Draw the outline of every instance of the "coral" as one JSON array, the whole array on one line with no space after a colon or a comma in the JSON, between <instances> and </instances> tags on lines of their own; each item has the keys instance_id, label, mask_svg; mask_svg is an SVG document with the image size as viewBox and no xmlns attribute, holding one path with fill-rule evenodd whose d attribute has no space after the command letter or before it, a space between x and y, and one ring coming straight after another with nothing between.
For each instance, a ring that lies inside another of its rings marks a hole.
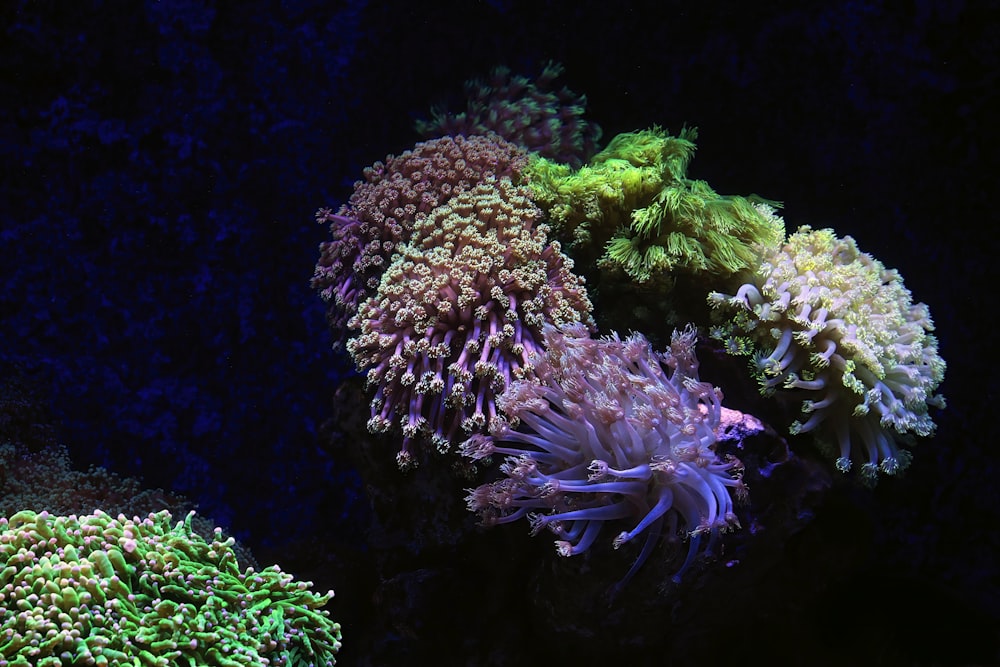
<instances>
[{"instance_id":1,"label":"coral","mask_svg":"<svg viewBox=\"0 0 1000 667\"><path fill-rule=\"evenodd\" d=\"M617 229L629 225L632 212L645 206L668 184L682 179L695 149L696 130L686 128L675 138L656 126L650 129L637 132L619 134L585 166L575 170L568 165L533 155L525 172L535 200L546 213L557 237L573 245L602 247Z\"/></svg>"},{"instance_id":2,"label":"coral","mask_svg":"<svg viewBox=\"0 0 1000 667\"><path fill-rule=\"evenodd\" d=\"M576 324L559 330L550 325L544 328L545 355L536 361L536 379L515 382L498 401L507 420L495 420L488 435L474 434L463 445L463 453L475 460L498 453L507 457L501 468L506 477L469 491L468 504L489 525L529 518L533 534L546 527L557 535L557 553L566 557L587 551L608 521L629 519L632 527L613 538L616 549L645 532L645 542L636 561L624 579L628 580L648 557L665 527L669 536L681 531L689 537L687 556L677 572L678 577L703 547L702 536L709 534L713 542L720 531L738 525L730 493L744 494L738 460L721 460L714 450L722 423L721 393L698 379L694 328L675 332L669 350L657 355L641 334L595 340L588 337L586 329Z\"/></svg>"},{"instance_id":3,"label":"coral","mask_svg":"<svg viewBox=\"0 0 1000 667\"><path fill-rule=\"evenodd\" d=\"M453 197L415 224L410 242L402 245L383 277L376 294L362 303L350 326L361 331L347 346L358 367L367 370L369 385L376 388L370 425L375 432L388 431L397 417L405 439L398 459L402 465L412 462L411 442L418 434L430 434L439 448L446 449L459 433L483 429L495 415L495 397L530 368L530 354L539 349L540 328L547 323L590 322L591 305L582 280L572 273L572 261L562 254L558 243L549 243L547 226L535 224L541 215L524 190L506 179L491 179Z\"/></svg>"},{"instance_id":4,"label":"coral","mask_svg":"<svg viewBox=\"0 0 1000 667\"><path fill-rule=\"evenodd\" d=\"M144 490L137 479L123 478L100 467L93 467L86 472L73 470L67 448L63 445L52 445L38 452L28 452L23 447L7 444L0 446L0 516L7 516L21 509L30 508L39 511L43 509L58 515L80 514L100 507L120 513L143 515L151 511L168 508L187 512L194 504L179 496L159 490Z\"/></svg>"},{"instance_id":5,"label":"coral","mask_svg":"<svg viewBox=\"0 0 1000 667\"><path fill-rule=\"evenodd\" d=\"M518 175L528 161L524 150L493 134L485 136L447 136L420 143L398 156L389 156L364 170L364 180L356 182L350 200L334 214L331 209L321 208L316 215L317 222L329 226L332 240L320 244L320 257L310 284L328 304L328 319L338 347L346 338L345 325L356 312L358 304L375 291L397 245L408 241L414 223L444 201L488 178Z\"/></svg>"},{"instance_id":6,"label":"coral","mask_svg":"<svg viewBox=\"0 0 1000 667\"><path fill-rule=\"evenodd\" d=\"M944 407L943 397L934 393L944 376L945 363L938 354L933 324L925 304L913 304L900 276L858 248L852 237L838 238L831 229L815 230L803 225L781 248L762 248L759 272L733 295L712 293L708 300L729 319L712 332L732 353L753 356L753 369L765 394L788 390L801 399L803 418L791 424L791 433L815 432L824 445L831 439L838 469L847 472L853 458L863 458L862 477L873 483L879 472L891 475L907 467L912 455L898 445L908 442L907 434L930 436L935 428L927 407Z\"/></svg>"},{"instance_id":7,"label":"coral","mask_svg":"<svg viewBox=\"0 0 1000 667\"><path fill-rule=\"evenodd\" d=\"M455 114L432 108L432 120L416 122L417 133L426 138L446 135L477 135L493 132L533 153L576 167L592 155L601 136L601 130L597 125L583 120L586 102L586 96L577 95L565 87L558 91L553 90L553 82L565 71L561 65L549 62L534 82L525 77L512 75L508 67L495 68L487 81L471 80L464 84L468 98L466 111Z\"/></svg>"},{"instance_id":8,"label":"coral","mask_svg":"<svg viewBox=\"0 0 1000 667\"><path fill-rule=\"evenodd\" d=\"M658 275L680 270L726 276L751 267L757 256L754 246L758 244L770 247L780 244L784 237L784 224L768 204L737 196L719 196L706 182L695 180L667 186L646 207L633 211L630 227L616 234L607 245L601 264L605 268L620 268L636 282L643 283Z\"/></svg>"},{"instance_id":9,"label":"coral","mask_svg":"<svg viewBox=\"0 0 1000 667\"><path fill-rule=\"evenodd\" d=\"M121 476L102 467L92 466L86 471L74 470L66 446L61 444L54 444L37 451L28 451L22 446L9 443L0 446L0 516L8 516L22 509L43 510L55 515L83 514L99 507L111 515L141 516L166 509L173 514L185 514L196 505L183 496L158 489L147 489L135 478ZM201 514L192 517L192 525L196 532L204 537L209 537L215 532L215 525ZM240 542L235 542L232 547L241 565L257 566L257 562L247 547Z\"/></svg>"},{"instance_id":10,"label":"coral","mask_svg":"<svg viewBox=\"0 0 1000 667\"><path fill-rule=\"evenodd\" d=\"M55 516L26 510L0 520L0 635L0 663L12 667L34 665L53 667L63 664L132 665L333 665L340 645L340 627L321 609L334 594L317 595L277 567L240 572L230 545L218 532L210 543L192 532L190 518L171 527L171 514L163 512L129 520L123 515L114 518L102 512L81 516Z\"/></svg>"},{"instance_id":11,"label":"coral","mask_svg":"<svg viewBox=\"0 0 1000 667\"><path fill-rule=\"evenodd\" d=\"M327 322L330 330L334 335L333 349L340 349L348 336L347 322L355 312L365 290L365 273L371 273L371 264L359 263L363 255L378 257L382 245L374 241L366 244L361 221L346 216L334 214L330 208L320 208L316 214L316 222L328 226L332 240L323 242L320 247L320 259L315 267L311 285L327 304Z\"/></svg>"},{"instance_id":12,"label":"coral","mask_svg":"<svg viewBox=\"0 0 1000 667\"><path fill-rule=\"evenodd\" d=\"M570 239L573 244L605 248L600 264L603 269L622 269L634 282L643 283L676 271L701 272L723 277L749 267L755 258L754 244L777 245L784 239L784 226L771 207L757 197L720 196L706 182L686 178L687 167L695 149L696 129L684 128L678 137L671 136L659 127L619 135L588 165L576 171L539 159L533 159L526 173L537 201L550 217L559 237Z\"/></svg>"}]
</instances>

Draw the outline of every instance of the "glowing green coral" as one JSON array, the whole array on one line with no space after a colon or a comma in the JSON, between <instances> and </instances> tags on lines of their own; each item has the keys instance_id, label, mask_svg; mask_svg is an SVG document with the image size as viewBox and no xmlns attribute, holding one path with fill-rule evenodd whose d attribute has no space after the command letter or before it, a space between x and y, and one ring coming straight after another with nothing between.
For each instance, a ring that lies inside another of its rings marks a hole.
<instances>
[{"instance_id":1,"label":"glowing green coral","mask_svg":"<svg viewBox=\"0 0 1000 667\"><path fill-rule=\"evenodd\" d=\"M619 266L633 279L641 283L660 273L681 270L727 275L752 267L757 254L753 245L774 246L780 244L784 234L783 223L768 204L736 196L720 196L703 181L685 181L666 186L649 205L633 212L631 226L615 235L608 243L603 263L608 266Z\"/></svg>"},{"instance_id":2,"label":"glowing green coral","mask_svg":"<svg viewBox=\"0 0 1000 667\"><path fill-rule=\"evenodd\" d=\"M649 130L618 135L590 164L576 171L535 157L526 173L536 201L546 210L557 234L576 245L605 246L601 267L622 270L636 282L646 282L653 277L678 270L726 275L751 267L756 256L754 245L777 246L784 238L784 225L768 203L758 199L719 195L705 182L686 178L686 170L695 149L696 130L686 128L675 138L658 127Z\"/></svg>"},{"instance_id":3,"label":"glowing green coral","mask_svg":"<svg viewBox=\"0 0 1000 667\"><path fill-rule=\"evenodd\" d=\"M629 224L632 211L647 205L666 184L682 178L694 150L695 129L684 129L679 137L673 137L657 127L648 130L620 134L587 165L577 170L541 157L533 156L525 173L535 201L548 213L550 224L557 235L576 244L591 244L602 246L618 227Z\"/></svg>"},{"instance_id":4,"label":"glowing green coral","mask_svg":"<svg viewBox=\"0 0 1000 667\"><path fill-rule=\"evenodd\" d=\"M154 513L143 519L114 518L100 511L86 516L54 517L45 512L22 511L8 519L0 517L0 663L3 667L77 665L167 665L236 667L268 664L289 666L333 665L340 645L340 627L321 609L334 594L317 595L273 565L257 573L252 568L240 573L230 538L223 541L219 530L210 544L191 530L191 517L172 526L169 512Z\"/></svg>"}]
</instances>

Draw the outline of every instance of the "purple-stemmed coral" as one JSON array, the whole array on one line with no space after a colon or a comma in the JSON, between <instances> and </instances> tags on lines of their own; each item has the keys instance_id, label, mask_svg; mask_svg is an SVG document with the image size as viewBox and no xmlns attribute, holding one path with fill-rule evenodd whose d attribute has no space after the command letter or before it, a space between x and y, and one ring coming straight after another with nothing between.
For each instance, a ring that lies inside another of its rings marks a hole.
<instances>
[{"instance_id":1,"label":"purple-stemmed coral","mask_svg":"<svg viewBox=\"0 0 1000 667\"><path fill-rule=\"evenodd\" d=\"M548 240L548 227L537 223L542 214L528 196L528 191L503 178L488 180L449 199L414 224L411 241L400 246L374 295L362 302L349 326L360 333L346 344L358 368L367 369L368 384L375 389L369 426L373 432L386 432L398 424L404 437L398 460L402 467L413 464L413 440L427 435L442 452L472 432L484 429L497 415L494 399L514 380L529 374L532 354L540 350L540 332L544 324L591 323L591 305L581 278L572 273L572 261L561 253L559 245Z\"/></svg>"},{"instance_id":2,"label":"purple-stemmed coral","mask_svg":"<svg viewBox=\"0 0 1000 667\"><path fill-rule=\"evenodd\" d=\"M732 501L745 493L738 459L722 459L714 450L722 418L721 393L714 387L698 380L694 329L675 331L668 351L658 354L641 334L592 340L584 326L544 327L545 353L535 360L535 378L514 382L497 401L507 419L494 420L489 435L475 434L463 444L463 454L476 460L497 454L505 456L501 479L469 491L468 505L488 526L528 518L533 535L546 528L555 533L557 553L565 557L587 552L609 521L625 522L628 527L613 539L615 549L644 533L645 541L637 559L620 584L627 582L650 556L661 534L689 536L687 556L675 575L679 576L705 546L702 538L708 534L712 543L720 531L739 526Z\"/></svg>"},{"instance_id":3,"label":"purple-stemmed coral","mask_svg":"<svg viewBox=\"0 0 1000 667\"><path fill-rule=\"evenodd\" d=\"M409 240L414 224L443 202L487 179L519 175L527 163L527 153L521 148L492 133L482 136L446 136L423 142L397 156L392 155L364 169L363 179L354 184L354 192L347 203L335 213L329 208L321 208L316 215L317 222L329 226L331 239L320 244L320 254L311 283L327 304L330 329L334 334L334 347L338 348L349 336L347 324L361 302L377 290L381 277L398 245Z\"/></svg>"}]
</instances>

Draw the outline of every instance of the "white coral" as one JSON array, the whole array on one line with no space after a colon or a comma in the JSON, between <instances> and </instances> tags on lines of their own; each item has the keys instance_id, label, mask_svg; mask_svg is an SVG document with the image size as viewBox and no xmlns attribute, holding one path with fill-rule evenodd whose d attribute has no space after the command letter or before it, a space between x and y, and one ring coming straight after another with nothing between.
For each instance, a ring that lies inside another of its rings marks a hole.
<instances>
[{"instance_id":1,"label":"white coral","mask_svg":"<svg viewBox=\"0 0 1000 667\"><path fill-rule=\"evenodd\" d=\"M838 238L831 229L815 230L803 225L782 247L762 250L761 269L752 282L740 287L735 298L715 293L708 303L732 316L728 323L713 330L713 335L727 343L727 349L753 354L762 392L795 391L803 397L803 420L792 423L791 433L815 432L820 439L833 438L838 453L837 468L850 470L852 458L863 458L862 475L872 481L879 471L891 475L905 468L911 455L898 446L911 434L928 437L935 430L927 406L944 407L943 397L934 393L944 376L945 363L938 354L933 324L925 304L914 304L899 275L868 254L861 252L851 237Z\"/></svg>"}]
</instances>

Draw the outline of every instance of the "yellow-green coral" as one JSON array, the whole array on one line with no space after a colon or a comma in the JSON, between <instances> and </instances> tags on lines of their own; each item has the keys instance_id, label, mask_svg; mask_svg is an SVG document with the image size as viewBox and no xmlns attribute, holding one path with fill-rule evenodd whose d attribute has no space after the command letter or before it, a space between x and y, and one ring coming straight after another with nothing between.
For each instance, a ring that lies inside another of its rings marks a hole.
<instances>
[{"instance_id":1,"label":"yellow-green coral","mask_svg":"<svg viewBox=\"0 0 1000 667\"><path fill-rule=\"evenodd\" d=\"M757 244L770 247L779 245L784 236L783 223L768 204L737 196L720 196L706 182L695 180L666 185L648 206L632 212L630 227L619 232L608 243L602 264L612 267L620 267L634 280L641 283L658 274L680 270L727 275L752 267L757 254L753 247Z\"/></svg>"},{"instance_id":2,"label":"yellow-green coral","mask_svg":"<svg viewBox=\"0 0 1000 667\"><path fill-rule=\"evenodd\" d=\"M632 211L646 206L665 185L682 177L694 150L695 129L684 129L679 137L673 137L657 127L637 132L620 134L587 165L575 170L567 166L534 155L525 174L532 191L532 197L548 215L550 224L557 236L573 244L602 246L618 227L629 224Z\"/></svg>"},{"instance_id":3,"label":"yellow-green coral","mask_svg":"<svg viewBox=\"0 0 1000 667\"><path fill-rule=\"evenodd\" d=\"M909 434L928 436L935 430L927 406L943 407L944 399L934 393L943 378L946 364L939 355L927 306L913 302L899 275L859 249L851 237L838 238L831 229L815 230L803 225L781 248L764 248L755 280L740 287L734 296L713 293L708 300L731 318L712 333L733 353L754 355L754 368L764 393L792 389L802 398L803 419L790 425L791 433L815 432L838 452L837 467L847 471L858 448L865 454L862 475L872 481L879 471L890 475L907 466L911 455L897 445Z\"/></svg>"},{"instance_id":4,"label":"yellow-green coral","mask_svg":"<svg viewBox=\"0 0 1000 667\"><path fill-rule=\"evenodd\" d=\"M719 195L703 181L686 179L686 170L695 149L696 130L686 128L675 138L656 126L648 130L618 135L590 164L576 171L537 157L525 172L536 202L546 211L557 235L575 246L605 247L601 263L604 268L620 268L636 282L645 282L656 276L679 270L727 275L749 267L755 256L753 245L777 246L784 238L783 222L763 200Z\"/></svg>"}]
</instances>

